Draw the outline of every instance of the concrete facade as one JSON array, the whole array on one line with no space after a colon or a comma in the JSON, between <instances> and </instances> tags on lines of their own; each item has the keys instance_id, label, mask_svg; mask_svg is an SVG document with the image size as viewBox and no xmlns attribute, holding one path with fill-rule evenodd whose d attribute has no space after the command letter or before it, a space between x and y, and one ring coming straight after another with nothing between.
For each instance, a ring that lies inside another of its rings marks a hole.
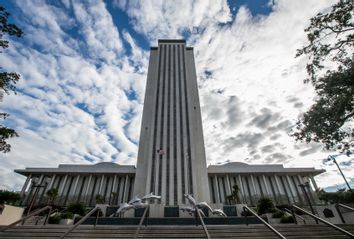
<instances>
[{"instance_id":1,"label":"concrete facade","mask_svg":"<svg viewBox=\"0 0 354 239\"><path fill-rule=\"evenodd\" d=\"M179 205L185 202L183 194L193 194L196 200L210 202L209 187L207 179L206 161L199 100L195 66L193 52L193 48L186 47L185 40L160 40L157 47L151 49L143 113L137 164L137 170L134 191L134 195L144 195L151 192L162 197L161 204L166 206L173 205Z\"/></svg>"},{"instance_id":2,"label":"concrete facade","mask_svg":"<svg viewBox=\"0 0 354 239\"><path fill-rule=\"evenodd\" d=\"M136 183L136 173L137 169L133 166L106 162L92 165L61 165L57 168L27 168L23 170L14 170L18 173L27 177L21 192L22 198L22 205L29 205L33 199L35 205L46 204L49 200L45 192L52 188L57 188L59 194L55 202L59 205L67 205L72 202L82 202L89 206L94 206L96 203L96 195L101 195L106 203L112 205L119 205L130 200L133 196L137 195L141 196L144 194L133 194ZM317 187L312 177L325 171L312 168L285 168L281 165L277 164L269 165L250 165L238 162L235 162L222 165L210 165L207 169L208 181L204 182L210 189L209 193L210 203L220 207L224 205L230 204L226 197L232 193L232 189L235 184L239 187L239 204L255 205L260 197L265 196L272 198L277 205L297 203L298 204L307 204L304 193L299 185L309 181L311 187L306 189L312 203L316 204L318 200L314 192ZM158 210L163 212L163 207L168 206L157 202L156 208L161 206ZM183 205L183 202L175 206Z\"/></svg>"},{"instance_id":3,"label":"concrete facade","mask_svg":"<svg viewBox=\"0 0 354 239\"><path fill-rule=\"evenodd\" d=\"M132 197L132 192L135 176L135 166L120 165L113 163L106 162L93 165L61 165L57 168L27 168L24 170L16 170L14 171L28 177L21 191L22 197L22 205L29 205L32 201L36 205L45 204L49 202L45 192L52 188L58 189L58 196L54 202L59 205L67 205L72 202L82 202L89 206L96 205L96 195L101 195L106 203L117 205L128 200Z\"/></svg>"}]
</instances>

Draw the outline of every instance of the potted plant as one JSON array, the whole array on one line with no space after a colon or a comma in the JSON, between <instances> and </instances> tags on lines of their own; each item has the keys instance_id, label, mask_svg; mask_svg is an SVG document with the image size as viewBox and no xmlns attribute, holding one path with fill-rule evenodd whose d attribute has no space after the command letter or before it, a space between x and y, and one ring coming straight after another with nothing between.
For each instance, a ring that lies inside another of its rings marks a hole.
<instances>
[{"instance_id":1,"label":"potted plant","mask_svg":"<svg viewBox=\"0 0 354 239\"><path fill-rule=\"evenodd\" d=\"M103 196L99 194L97 194L95 198L96 200L96 207L99 207L100 208L103 215L104 217L105 215L108 204L105 204L105 200Z\"/></svg>"},{"instance_id":2,"label":"potted plant","mask_svg":"<svg viewBox=\"0 0 354 239\"><path fill-rule=\"evenodd\" d=\"M56 214L51 215L48 220L48 223L51 224L59 224L61 219L61 217L60 213L54 213Z\"/></svg>"},{"instance_id":3,"label":"potted plant","mask_svg":"<svg viewBox=\"0 0 354 239\"><path fill-rule=\"evenodd\" d=\"M276 208L274 213L272 213L271 217L268 217L268 222L271 224L278 224L280 223L280 219L285 215L285 212L281 210L277 209Z\"/></svg>"},{"instance_id":4,"label":"potted plant","mask_svg":"<svg viewBox=\"0 0 354 239\"><path fill-rule=\"evenodd\" d=\"M73 220L74 216L73 213L69 212L64 212L60 214L60 218L61 218L59 223L63 225L68 225L73 224Z\"/></svg>"}]
</instances>

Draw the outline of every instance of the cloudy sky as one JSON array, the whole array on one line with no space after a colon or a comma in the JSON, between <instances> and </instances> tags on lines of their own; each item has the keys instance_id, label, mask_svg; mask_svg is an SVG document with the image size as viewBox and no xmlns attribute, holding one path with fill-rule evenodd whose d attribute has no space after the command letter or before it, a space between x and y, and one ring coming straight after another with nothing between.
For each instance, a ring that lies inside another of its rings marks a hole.
<instances>
[{"instance_id":1,"label":"cloudy sky","mask_svg":"<svg viewBox=\"0 0 354 239\"><path fill-rule=\"evenodd\" d=\"M45 1L41 0L9 1L0 0L0 4L4 5L12 14L11 20L21 27L26 34L20 39L11 39L11 46L0 55L1 68L22 74L16 95L6 96L0 105L1 111L9 112L12 116L3 123L15 128L21 137L10 140L13 150L9 153L0 155L0 188L18 190L25 179L14 173L13 169L28 167L55 167L61 163L95 163L103 161L111 161L122 164L136 164L137 153L150 46L156 46L159 38L185 38L188 45L194 47L208 164L224 163L230 161L238 161L253 164L283 164L288 167L308 167L325 168L327 172L317 177L320 187L342 186L343 182L334 164L324 162L328 155L337 153L322 151L322 145L295 142L289 135L299 116L310 106L314 99L313 87L304 84L306 57L294 58L297 49L306 44L306 36L303 30L309 23L309 18L318 12L328 10L334 1L302 0L298 1L284 0L267 1L263 0L208 1L204 0L166 1L162 0L126 1ZM354 183L354 159L343 156L337 156L345 175Z\"/></svg>"}]
</instances>

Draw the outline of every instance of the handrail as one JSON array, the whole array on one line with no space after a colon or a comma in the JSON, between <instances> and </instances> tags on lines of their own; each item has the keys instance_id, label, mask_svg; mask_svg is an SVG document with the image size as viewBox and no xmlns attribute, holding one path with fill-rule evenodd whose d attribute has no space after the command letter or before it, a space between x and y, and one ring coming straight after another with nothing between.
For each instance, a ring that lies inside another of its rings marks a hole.
<instances>
[{"instance_id":1,"label":"handrail","mask_svg":"<svg viewBox=\"0 0 354 239\"><path fill-rule=\"evenodd\" d=\"M48 219L48 215L50 214L52 207L50 206L46 206L33 212L24 217L23 217L20 219L10 224L5 227L0 229L0 232L2 232L14 226L23 221L27 220L27 219L40 213L49 209L49 211L46 219L44 223L44 225L46 224Z\"/></svg>"},{"instance_id":2,"label":"handrail","mask_svg":"<svg viewBox=\"0 0 354 239\"><path fill-rule=\"evenodd\" d=\"M68 229L70 230L66 231L64 235L59 238L62 239L75 229L77 227L82 224L85 220L95 212L98 210L102 211L101 210L101 208L96 206L95 208L94 208L89 212L82 218L70 228ZM96 217L96 221L97 223L97 219Z\"/></svg>"},{"instance_id":3,"label":"handrail","mask_svg":"<svg viewBox=\"0 0 354 239\"><path fill-rule=\"evenodd\" d=\"M336 206L341 207L342 207L349 210L354 211L354 208L350 207L350 206L339 203L337 203Z\"/></svg>"},{"instance_id":4,"label":"handrail","mask_svg":"<svg viewBox=\"0 0 354 239\"><path fill-rule=\"evenodd\" d=\"M353 238L354 238L354 234L351 233L331 223L311 213L306 210L299 207L295 205L292 205L292 207L303 212L304 213L316 219L329 226L330 226L335 229Z\"/></svg>"},{"instance_id":5,"label":"handrail","mask_svg":"<svg viewBox=\"0 0 354 239\"><path fill-rule=\"evenodd\" d=\"M134 239L135 239L137 238L140 231L141 226L143 222L146 217L147 213L149 209L149 207L148 205L145 209L143 214L141 218L137 229L135 234Z\"/></svg>"},{"instance_id":6,"label":"handrail","mask_svg":"<svg viewBox=\"0 0 354 239\"><path fill-rule=\"evenodd\" d=\"M195 211L200 220L204 231L207 238L210 239L210 236L207 229L203 219L202 218L201 214L200 213L198 208L197 207L196 205L195 207Z\"/></svg>"},{"instance_id":7,"label":"handrail","mask_svg":"<svg viewBox=\"0 0 354 239\"><path fill-rule=\"evenodd\" d=\"M306 223L306 222L305 218L302 217L294 212L289 210L290 209L284 208L285 211L291 214L291 215L296 217L302 220L305 225ZM296 223L296 220L295 221Z\"/></svg>"},{"instance_id":8,"label":"handrail","mask_svg":"<svg viewBox=\"0 0 354 239\"><path fill-rule=\"evenodd\" d=\"M254 215L256 217L266 226L278 236L279 238L286 239L286 237L285 237L273 227L263 219L255 212L247 206L244 206L243 209L244 213L245 212L245 216L247 219L247 213L246 211L248 211Z\"/></svg>"},{"instance_id":9,"label":"handrail","mask_svg":"<svg viewBox=\"0 0 354 239\"><path fill-rule=\"evenodd\" d=\"M349 210L354 211L354 208L348 206L340 203L336 203L338 204L335 204L335 207L340 217L342 222L345 223L346 223L346 222L343 216L341 211L340 211L339 207L342 207Z\"/></svg>"}]
</instances>

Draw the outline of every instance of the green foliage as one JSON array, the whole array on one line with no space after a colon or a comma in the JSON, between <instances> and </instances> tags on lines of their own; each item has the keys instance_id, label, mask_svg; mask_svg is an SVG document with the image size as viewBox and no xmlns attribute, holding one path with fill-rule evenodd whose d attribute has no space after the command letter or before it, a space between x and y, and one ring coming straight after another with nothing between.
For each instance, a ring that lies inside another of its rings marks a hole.
<instances>
[{"instance_id":1,"label":"green foliage","mask_svg":"<svg viewBox=\"0 0 354 239\"><path fill-rule=\"evenodd\" d=\"M272 218L282 218L285 214L285 212L281 210L277 209L276 209L274 213L272 214Z\"/></svg>"},{"instance_id":2,"label":"green foliage","mask_svg":"<svg viewBox=\"0 0 354 239\"><path fill-rule=\"evenodd\" d=\"M233 187L232 193L226 197L230 205L233 204L235 204L240 203L239 194L239 187L236 183Z\"/></svg>"},{"instance_id":3,"label":"green foliage","mask_svg":"<svg viewBox=\"0 0 354 239\"><path fill-rule=\"evenodd\" d=\"M54 201L58 195L58 189L56 188L53 188L49 189L46 193L47 197L49 198L50 204L54 204Z\"/></svg>"},{"instance_id":4,"label":"green foliage","mask_svg":"<svg viewBox=\"0 0 354 239\"><path fill-rule=\"evenodd\" d=\"M5 190L0 190L0 204L16 204L21 198L19 193L9 191Z\"/></svg>"},{"instance_id":5,"label":"green foliage","mask_svg":"<svg viewBox=\"0 0 354 239\"><path fill-rule=\"evenodd\" d=\"M10 15L3 6L0 5L0 48L4 49L9 47L9 41L2 38L5 34L10 36L21 37L23 33L21 29L14 24L8 23L8 19ZM11 72L4 72L0 66L0 100L2 100L4 93L9 94L9 91L15 91L15 85L18 81L20 77L19 73ZM0 124L0 152L6 153L10 151L11 145L6 142L6 140L12 137L16 137L19 135L13 129L3 126L5 125ZM6 119L10 115L6 113L0 113L0 118Z\"/></svg>"},{"instance_id":6,"label":"green foliage","mask_svg":"<svg viewBox=\"0 0 354 239\"><path fill-rule=\"evenodd\" d=\"M49 217L48 222L50 224L59 224L61 217L62 216L58 213L55 214Z\"/></svg>"},{"instance_id":7,"label":"green foliage","mask_svg":"<svg viewBox=\"0 0 354 239\"><path fill-rule=\"evenodd\" d=\"M354 98L354 62L351 62L351 66L347 68L341 68L337 71L329 71L325 76L318 79L315 89L319 96L314 105L304 114L302 119L297 122L297 131L293 134L297 140L303 140L310 143L311 141L323 143L327 149L337 148L342 151L349 151L354 145L354 131L344 127L348 122L353 120L354 114L354 109L352 105Z\"/></svg>"},{"instance_id":8,"label":"green foliage","mask_svg":"<svg viewBox=\"0 0 354 239\"><path fill-rule=\"evenodd\" d=\"M340 0L339 2L332 6L331 11L324 13L319 13L314 17L310 19L310 25L305 30L309 44L298 50L296 56L307 55L310 57L310 61L306 67L308 73L311 79L306 79L307 83L309 80L313 83L317 82L318 74L323 67L323 63L328 60L333 61L340 65L345 65L351 61L352 55L351 55L354 44L354 30L353 19L354 5L352 0ZM331 38L335 38L335 41L330 41Z\"/></svg>"},{"instance_id":9,"label":"green foliage","mask_svg":"<svg viewBox=\"0 0 354 239\"><path fill-rule=\"evenodd\" d=\"M325 192L324 190L320 190L318 193L319 199L331 204L338 203L354 203L354 195L352 192L343 190L339 190L336 192Z\"/></svg>"},{"instance_id":10,"label":"green foliage","mask_svg":"<svg viewBox=\"0 0 354 239\"><path fill-rule=\"evenodd\" d=\"M257 204L257 212L260 216L261 215L265 213L270 213L274 212L275 208L274 204L272 200L272 199L265 197L261 197L263 198L260 198Z\"/></svg>"},{"instance_id":11,"label":"green foliage","mask_svg":"<svg viewBox=\"0 0 354 239\"><path fill-rule=\"evenodd\" d=\"M320 13L311 19L310 25L306 30L309 44L298 50L297 56L306 55L311 59L306 67L310 79L305 79L305 82L311 82L315 88L318 97L314 105L304 115L297 123L296 131L292 134L297 140L309 142L313 141L322 143L328 149L337 149L348 152L354 145L354 130L349 124L353 122L354 116L354 109L352 106L354 99L354 63L353 58L354 36L354 28L353 21L354 5L352 0L341 0L336 4L332 8L328 13ZM337 69L324 72L324 62L333 61L337 67Z\"/></svg>"},{"instance_id":12,"label":"green foliage","mask_svg":"<svg viewBox=\"0 0 354 239\"><path fill-rule=\"evenodd\" d=\"M280 223L294 223L295 222L293 217L291 216L283 216L282 218L281 216Z\"/></svg>"},{"instance_id":13,"label":"green foliage","mask_svg":"<svg viewBox=\"0 0 354 239\"><path fill-rule=\"evenodd\" d=\"M249 216L252 216L252 213L247 210L246 211L242 211L241 214L241 216L247 216L245 215Z\"/></svg>"},{"instance_id":14,"label":"green foliage","mask_svg":"<svg viewBox=\"0 0 354 239\"><path fill-rule=\"evenodd\" d=\"M72 212L67 212L69 211L65 212L64 212L60 214L61 219L73 219L74 215Z\"/></svg>"},{"instance_id":15,"label":"green foliage","mask_svg":"<svg viewBox=\"0 0 354 239\"><path fill-rule=\"evenodd\" d=\"M72 212L70 213L81 215L81 216L85 215L86 211L84 205L82 203L76 202L77 203L73 203L69 204L66 210L68 212Z\"/></svg>"},{"instance_id":16,"label":"green foliage","mask_svg":"<svg viewBox=\"0 0 354 239\"><path fill-rule=\"evenodd\" d=\"M99 194L98 194L95 196L96 204L103 204L105 201L103 196Z\"/></svg>"}]
</instances>

